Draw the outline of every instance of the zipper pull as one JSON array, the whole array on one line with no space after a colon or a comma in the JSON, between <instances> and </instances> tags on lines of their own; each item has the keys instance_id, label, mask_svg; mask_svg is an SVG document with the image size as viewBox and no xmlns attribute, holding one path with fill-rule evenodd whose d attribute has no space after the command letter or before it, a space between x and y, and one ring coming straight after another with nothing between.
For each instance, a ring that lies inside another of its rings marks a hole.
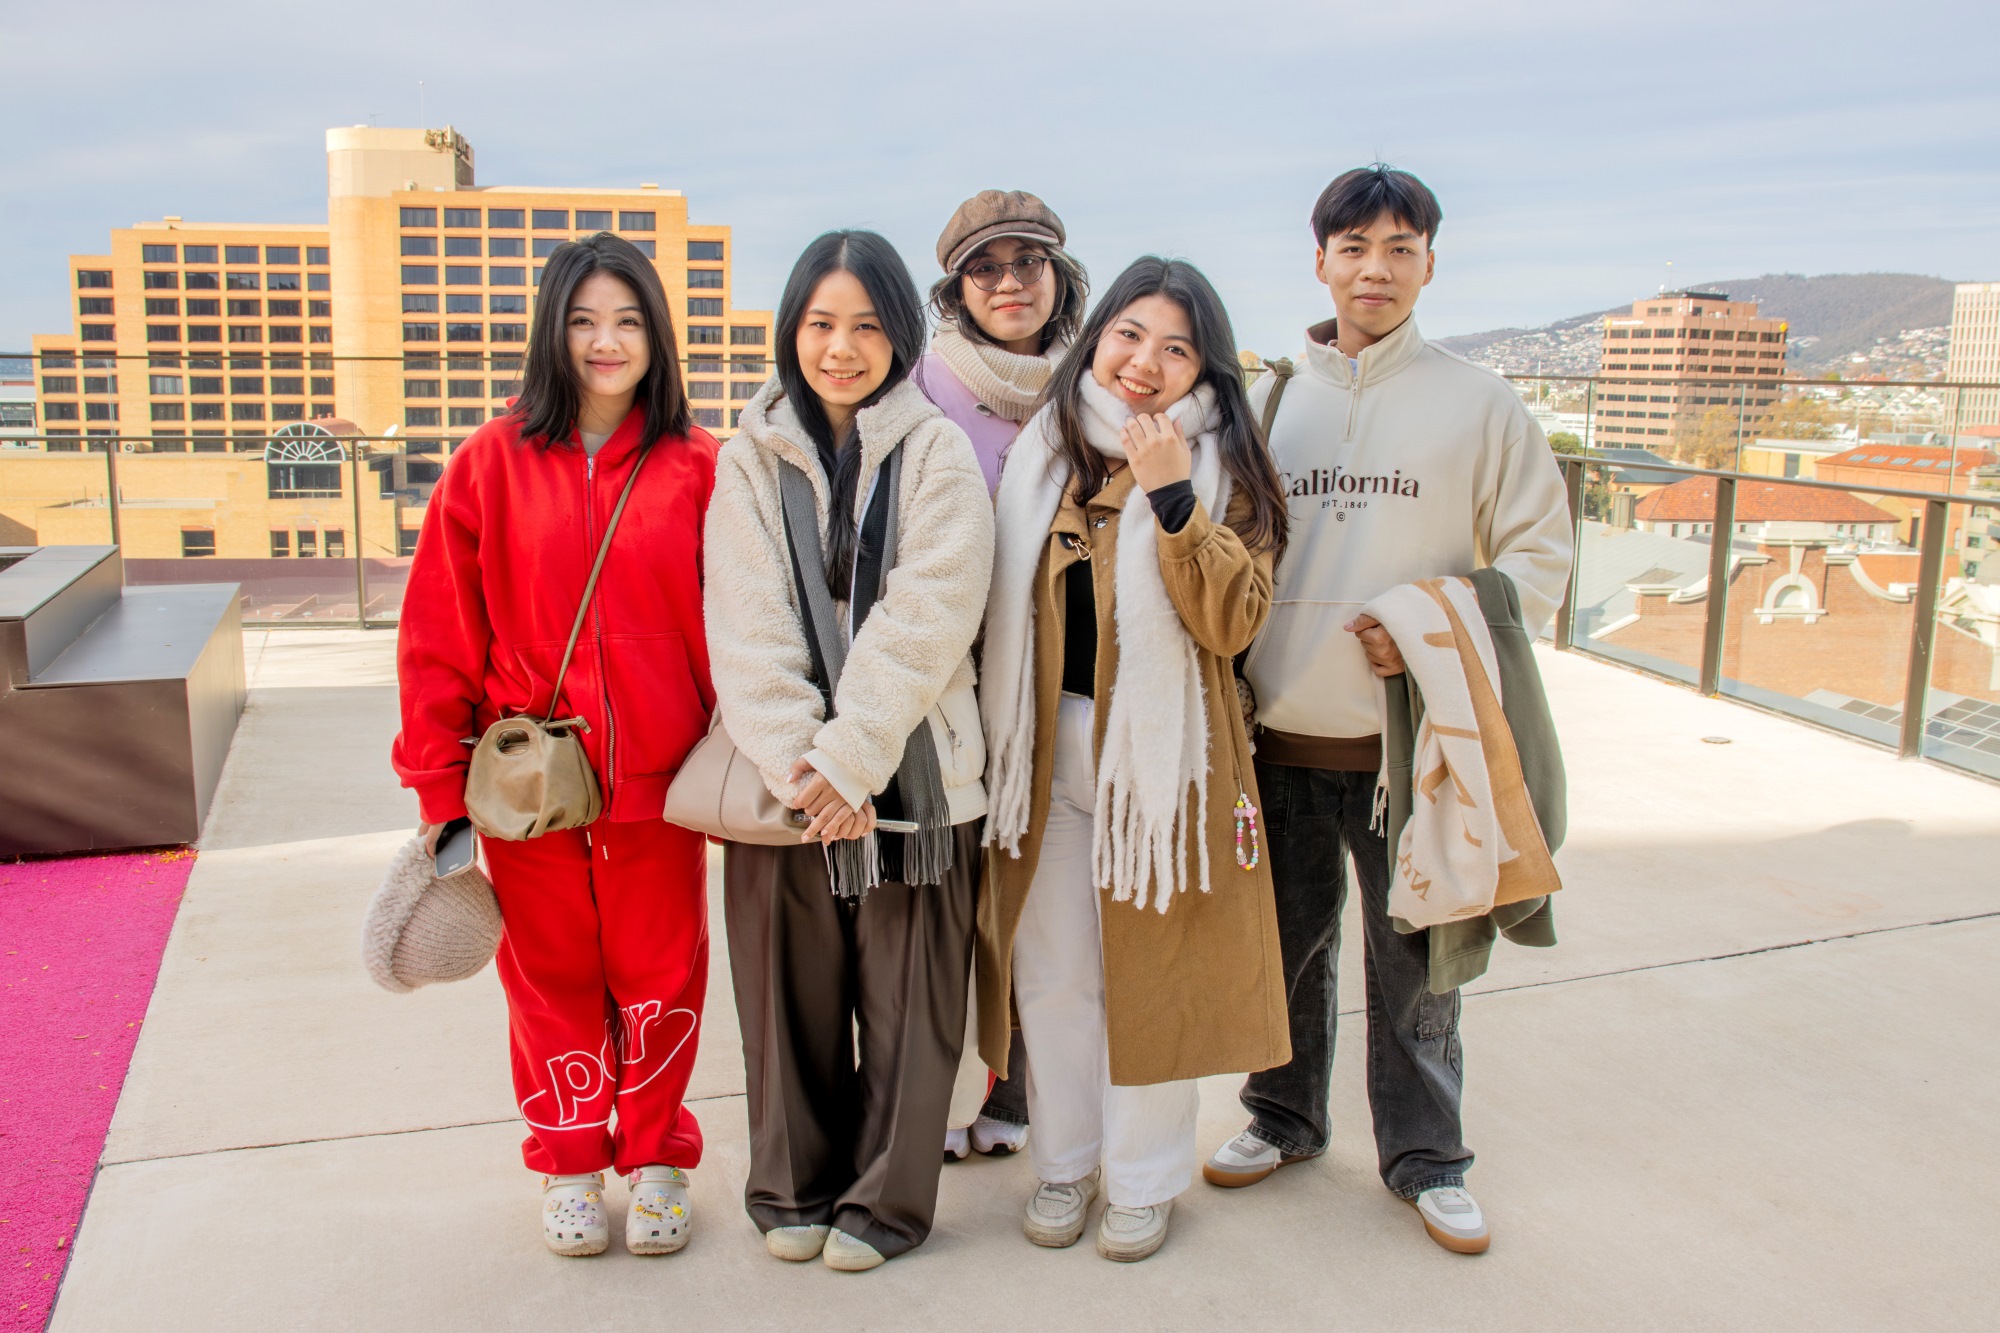
<instances>
[{"instance_id":1,"label":"zipper pull","mask_svg":"<svg viewBox=\"0 0 2000 1333\"><path fill-rule=\"evenodd\" d=\"M594 477L594 455L586 455L586 476L587 482L591 481Z\"/></svg>"}]
</instances>

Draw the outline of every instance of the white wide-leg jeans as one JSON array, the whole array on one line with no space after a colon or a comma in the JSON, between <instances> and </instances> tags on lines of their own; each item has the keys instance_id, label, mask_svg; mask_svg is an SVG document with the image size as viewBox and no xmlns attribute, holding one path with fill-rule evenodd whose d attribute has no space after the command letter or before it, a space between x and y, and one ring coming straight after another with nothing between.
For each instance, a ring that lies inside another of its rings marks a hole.
<instances>
[{"instance_id":1,"label":"white wide-leg jeans","mask_svg":"<svg viewBox=\"0 0 2000 1333\"><path fill-rule=\"evenodd\" d=\"M1095 780L1092 700L1065 694L1060 699L1051 805L1037 868L1015 937L1013 957L1014 996L1027 1051L1030 1148L1040 1179L1052 1183L1075 1182L1102 1164L1106 1199L1116 1206L1143 1207L1168 1201L1189 1188L1197 1162L1198 1085L1188 1080L1141 1086L1113 1086L1109 1078L1099 892L1091 869ZM1128 903L1107 910L1136 910Z\"/></svg>"}]
</instances>

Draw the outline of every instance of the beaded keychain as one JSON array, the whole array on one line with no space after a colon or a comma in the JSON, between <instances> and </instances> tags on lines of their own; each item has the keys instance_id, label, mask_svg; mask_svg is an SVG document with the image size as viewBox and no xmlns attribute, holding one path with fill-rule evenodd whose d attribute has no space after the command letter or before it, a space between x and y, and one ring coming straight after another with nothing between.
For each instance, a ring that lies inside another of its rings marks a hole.
<instances>
[{"instance_id":1,"label":"beaded keychain","mask_svg":"<svg viewBox=\"0 0 2000 1333\"><path fill-rule=\"evenodd\" d=\"M1248 801L1247 793L1240 793L1233 810L1236 848L1235 854L1238 867L1248 870L1256 868L1261 858L1261 842L1258 826L1258 809ZM1249 833L1250 847L1246 860L1245 845L1245 835L1246 825Z\"/></svg>"}]
</instances>

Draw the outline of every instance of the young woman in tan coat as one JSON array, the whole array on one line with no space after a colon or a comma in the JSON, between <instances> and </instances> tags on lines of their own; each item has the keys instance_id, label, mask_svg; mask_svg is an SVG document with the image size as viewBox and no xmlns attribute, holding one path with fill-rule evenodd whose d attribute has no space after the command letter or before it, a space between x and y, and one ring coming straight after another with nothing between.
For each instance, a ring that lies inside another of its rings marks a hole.
<instances>
[{"instance_id":1,"label":"young woman in tan coat","mask_svg":"<svg viewBox=\"0 0 2000 1333\"><path fill-rule=\"evenodd\" d=\"M1147 256L1118 277L1052 379L1045 402L1010 451L996 502L996 555L981 677L991 803L977 945L981 1057L1004 1075L1011 1015L1018 1015L1031 1067L1032 1152L1041 1182L1026 1211L1025 1231L1036 1244L1065 1247L1079 1238L1101 1181L1108 1203L1096 1244L1106 1258L1141 1260L1163 1243L1173 1201L1194 1176L1197 1077L1282 1064L1289 1052L1279 943L1252 764L1231 666L1268 617L1274 561L1286 535L1282 485L1248 409L1228 318L1216 293L1192 265Z\"/></svg>"}]
</instances>

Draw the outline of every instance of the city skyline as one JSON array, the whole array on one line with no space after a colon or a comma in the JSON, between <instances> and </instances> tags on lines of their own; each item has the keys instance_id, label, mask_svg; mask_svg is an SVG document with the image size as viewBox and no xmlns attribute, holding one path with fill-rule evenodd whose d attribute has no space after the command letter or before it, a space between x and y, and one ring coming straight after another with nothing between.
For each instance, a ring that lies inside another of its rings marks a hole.
<instances>
[{"instance_id":1,"label":"city skyline","mask_svg":"<svg viewBox=\"0 0 2000 1333\"><path fill-rule=\"evenodd\" d=\"M62 136L10 135L0 160L22 189L0 223L16 279L0 295L0 350L15 351L68 315L62 260L93 236L161 215L324 223L324 182L309 151L328 124L454 125L481 145L481 180L631 187L652 179L697 201L694 220L735 226L744 304L769 305L803 242L828 226L874 226L896 242L921 286L935 276L934 233L959 199L988 184L1034 189L1055 206L1100 285L1137 252L1177 252L1207 269L1230 305L1242 346L1285 353L1327 300L1311 278L1306 209L1330 173L1378 155L1425 176L1446 205L1437 281L1419 310L1429 336L1539 323L1735 272L1921 271L1964 282L2000 277L2000 93L1968 74L2000 25L1985 7L1929 3L1900 21L1955 37L1910 55L1861 40L1878 16L1858 7L1693 7L1638 19L1565 2L1503 12L1449 2L1414 13L1335 14L1282 4L1251 23L1217 23L1212 10L1170 3L1134 15L1031 3L994 16L876 5L834 13L777 2L750 23L709 8L677 6L604 18L620 49L662 52L657 79L569 79L551 58L581 59L580 35L525 43L544 11L496 3L470 25L424 8L363 6L336 25L236 3L205 6L195 22L108 24L49 7L0 19L19 71L0 99L17 128L62 103ZM264 55L305 38L340 80L306 80ZM89 99L69 95L78 50L90 52L101 90Z\"/></svg>"}]
</instances>

